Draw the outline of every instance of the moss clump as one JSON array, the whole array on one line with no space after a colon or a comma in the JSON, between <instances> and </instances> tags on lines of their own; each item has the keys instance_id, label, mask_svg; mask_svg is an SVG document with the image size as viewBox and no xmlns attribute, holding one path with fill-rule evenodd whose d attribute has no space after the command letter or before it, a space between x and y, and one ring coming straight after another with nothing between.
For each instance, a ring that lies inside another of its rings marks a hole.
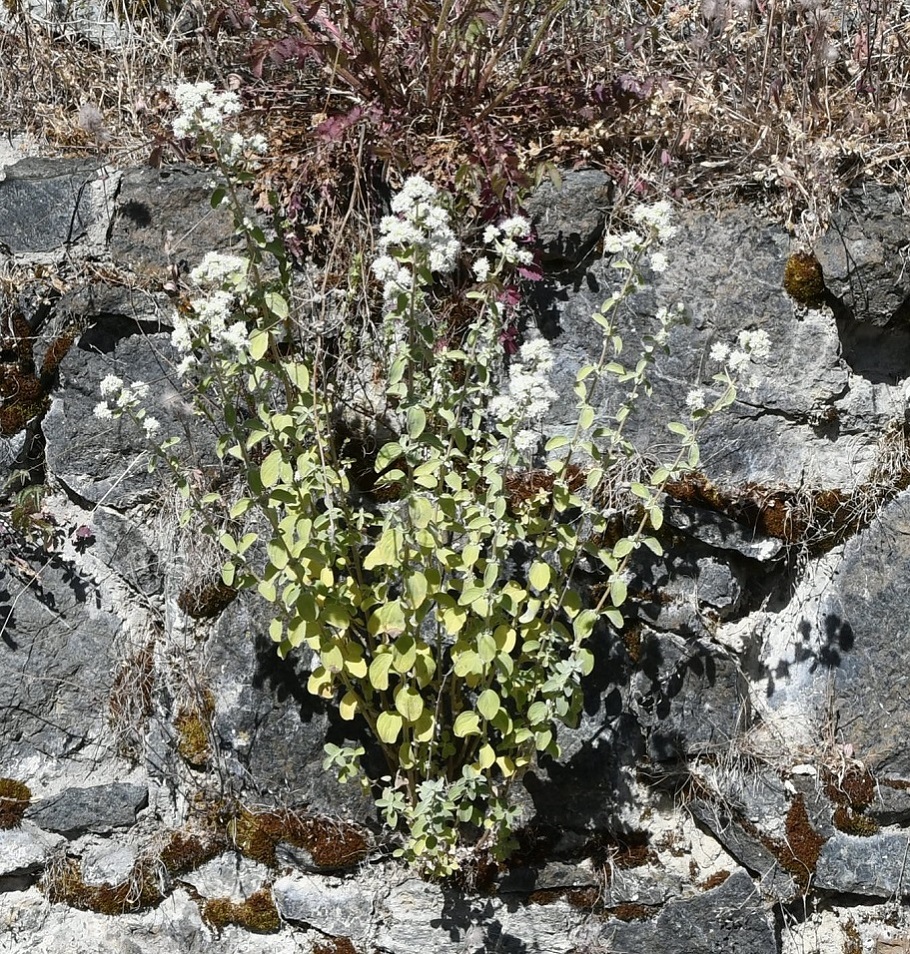
<instances>
[{"instance_id":1,"label":"moss clump","mask_svg":"<svg viewBox=\"0 0 910 954\"><path fill-rule=\"evenodd\" d=\"M349 937L334 937L323 943L318 943L313 946L313 954L359 954Z\"/></svg>"},{"instance_id":2,"label":"moss clump","mask_svg":"<svg viewBox=\"0 0 910 954\"><path fill-rule=\"evenodd\" d=\"M237 925L251 932L263 934L274 933L280 930L281 922L270 891L264 887L242 902L234 902L226 898L211 899L204 904L201 917L213 928L220 930L229 924Z\"/></svg>"},{"instance_id":3,"label":"moss clump","mask_svg":"<svg viewBox=\"0 0 910 954\"><path fill-rule=\"evenodd\" d=\"M211 717L214 710L214 696L207 690L196 705L181 709L173 721L178 733L177 750L181 757L193 768L202 768L207 764L212 754L210 735L211 729Z\"/></svg>"},{"instance_id":4,"label":"moss clump","mask_svg":"<svg viewBox=\"0 0 910 954\"><path fill-rule=\"evenodd\" d=\"M120 915L127 912L134 912L157 906L164 899L152 866L144 862L137 863L127 880L119 884L85 884L78 862L68 860L49 868L39 886L52 903L63 903L75 908L108 915Z\"/></svg>"},{"instance_id":5,"label":"moss clump","mask_svg":"<svg viewBox=\"0 0 910 954\"><path fill-rule=\"evenodd\" d=\"M0 778L0 830L14 828L20 824L31 799L31 792L27 785L19 781L9 778Z\"/></svg>"},{"instance_id":6,"label":"moss clump","mask_svg":"<svg viewBox=\"0 0 910 954\"><path fill-rule=\"evenodd\" d=\"M787 259L784 271L783 286L788 295L796 302L810 307L817 306L824 302L826 291L822 267L814 255L807 252L796 252Z\"/></svg>"},{"instance_id":7,"label":"moss clump","mask_svg":"<svg viewBox=\"0 0 910 954\"><path fill-rule=\"evenodd\" d=\"M786 840L783 844L777 845L775 853L782 866L793 875L796 882L803 890L807 889L810 878L815 871L820 853L827 839L818 834L811 825L802 796L797 796L792 803L785 822Z\"/></svg>"},{"instance_id":8,"label":"moss clump","mask_svg":"<svg viewBox=\"0 0 910 954\"><path fill-rule=\"evenodd\" d=\"M316 817L303 815L287 810L256 813L243 808L229 826L229 832L239 850L247 857L271 867L277 866L276 849L279 843L284 842L308 851L316 867L327 870L349 867L359 862L367 853L369 844L363 833L354 826Z\"/></svg>"},{"instance_id":9,"label":"moss clump","mask_svg":"<svg viewBox=\"0 0 910 954\"><path fill-rule=\"evenodd\" d=\"M832 820L834 825L838 830L854 836L867 837L874 835L880 830L879 824L873 819L844 805L836 807Z\"/></svg>"},{"instance_id":10,"label":"moss clump","mask_svg":"<svg viewBox=\"0 0 910 954\"><path fill-rule=\"evenodd\" d=\"M189 616L194 619L209 619L217 617L237 596L237 590L221 581L217 581L198 587L184 589L177 598L178 607Z\"/></svg>"},{"instance_id":11,"label":"moss clump","mask_svg":"<svg viewBox=\"0 0 910 954\"><path fill-rule=\"evenodd\" d=\"M213 833L199 835L179 830L172 833L159 858L169 876L174 876L191 871L220 854L227 846L226 838Z\"/></svg>"}]
</instances>

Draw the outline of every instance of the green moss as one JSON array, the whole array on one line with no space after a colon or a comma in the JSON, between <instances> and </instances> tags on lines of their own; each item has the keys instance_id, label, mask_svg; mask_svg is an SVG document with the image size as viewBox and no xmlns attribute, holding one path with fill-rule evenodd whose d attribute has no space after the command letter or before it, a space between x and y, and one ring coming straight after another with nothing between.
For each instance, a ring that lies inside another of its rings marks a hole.
<instances>
[{"instance_id":1,"label":"green moss","mask_svg":"<svg viewBox=\"0 0 910 954\"><path fill-rule=\"evenodd\" d=\"M307 816L287 810L255 813L243 808L229 826L229 832L239 850L248 857L270 867L277 866L276 849L281 841L309 851L315 865L326 870L348 867L357 863L366 855L369 845L363 833L354 826L312 816Z\"/></svg>"},{"instance_id":2,"label":"green moss","mask_svg":"<svg viewBox=\"0 0 910 954\"><path fill-rule=\"evenodd\" d=\"M170 876L182 874L192 870L221 853L227 846L226 840L213 833L198 835L179 830L172 833L167 844L161 852L159 859Z\"/></svg>"},{"instance_id":3,"label":"green moss","mask_svg":"<svg viewBox=\"0 0 910 954\"><path fill-rule=\"evenodd\" d=\"M164 899L152 866L142 862L136 864L127 880L119 884L85 884L79 864L71 859L48 869L39 887L52 903L63 903L75 908L113 916L157 906Z\"/></svg>"},{"instance_id":4,"label":"green moss","mask_svg":"<svg viewBox=\"0 0 910 954\"><path fill-rule=\"evenodd\" d=\"M178 733L178 752L190 766L197 768L205 767L212 754L210 735L211 731L211 717L214 710L214 696L207 690L195 706L182 708L173 721Z\"/></svg>"},{"instance_id":5,"label":"green moss","mask_svg":"<svg viewBox=\"0 0 910 954\"><path fill-rule=\"evenodd\" d=\"M783 283L784 289L794 301L812 307L824 303L826 292L822 268L815 255L805 252L796 252L789 257L785 265Z\"/></svg>"},{"instance_id":6,"label":"green moss","mask_svg":"<svg viewBox=\"0 0 910 954\"><path fill-rule=\"evenodd\" d=\"M243 902L234 902L226 898L211 899L204 904L202 911L202 918L217 931L229 924L237 925L251 932L263 934L274 933L280 930L281 922L269 888L263 888L253 894Z\"/></svg>"},{"instance_id":7,"label":"green moss","mask_svg":"<svg viewBox=\"0 0 910 954\"><path fill-rule=\"evenodd\" d=\"M0 830L13 828L19 825L31 800L31 792L27 785L19 781L9 778L0 778Z\"/></svg>"}]
</instances>

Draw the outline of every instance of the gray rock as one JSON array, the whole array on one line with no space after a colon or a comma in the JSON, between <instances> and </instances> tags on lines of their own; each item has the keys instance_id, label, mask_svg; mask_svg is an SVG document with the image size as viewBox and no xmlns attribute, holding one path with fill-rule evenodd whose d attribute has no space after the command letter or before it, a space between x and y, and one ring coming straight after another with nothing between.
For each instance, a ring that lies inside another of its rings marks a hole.
<instances>
[{"instance_id":1,"label":"gray rock","mask_svg":"<svg viewBox=\"0 0 910 954\"><path fill-rule=\"evenodd\" d=\"M882 898L910 896L910 873L906 867L910 854L910 840L905 833L881 833L866 837L853 836L837 831L825 844L819 857L815 877L815 886L822 890Z\"/></svg>"},{"instance_id":2,"label":"gray rock","mask_svg":"<svg viewBox=\"0 0 910 954\"><path fill-rule=\"evenodd\" d=\"M212 173L182 164L159 169L135 169L124 174L117 202L110 240L110 252L115 261L129 263L134 271L148 278L160 279L168 275L172 265L186 271L195 266L208 251L225 251L237 244L231 214L227 209L212 210L210 200L213 189Z\"/></svg>"},{"instance_id":3,"label":"gray rock","mask_svg":"<svg viewBox=\"0 0 910 954\"><path fill-rule=\"evenodd\" d=\"M338 879L301 874L279 878L271 888L277 909L285 920L308 925L325 934L349 937L356 946L365 943L370 934L371 914L375 900L374 896L354 883L342 881Z\"/></svg>"},{"instance_id":4,"label":"gray rock","mask_svg":"<svg viewBox=\"0 0 910 954\"><path fill-rule=\"evenodd\" d=\"M148 471L150 445L140 427L127 416L114 420L100 420L92 412L100 400L99 382L110 373L121 377L127 384L140 379L151 386L145 408L161 425L160 437L181 436L176 453L194 461L194 467L211 460L214 437L193 417L190 406L174 384L173 366L177 359L167 334L143 333L143 327L130 315L128 303L121 300L118 312L102 315L90 333L82 336L60 365L60 388L55 392L51 407L42 424L48 469L77 499L119 508L161 490L160 475Z\"/></svg>"},{"instance_id":5,"label":"gray rock","mask_svg":"<svg viewBox=\"0 0 910 954\"><path fill-rule=\"evenodd\" d=\"M904 779L878 778L875 799L865 812L881 825L906 825L910 820L910 781Z\"/></svg>"},{"instance_id":6,"label":"gray rock","mask_svg":"<svg viewBox=\"0 0 910 954\"><path fill-rule=\"evenodd\" d=\"M849 741L877 774L910 777L910 753L903 741L910 730L910 710L894 702L903 698L910 689L910 674L906 662L910 647L910 632L905 624L910 585L910 494L903 493L882 511L868 529L847 543L833 592L819 603L819 617L807 642L819 645L814 654L820 677L831 673L840 723L849 727Z\"/></svg>"},{"instance_id":7,"label":"gray rock","mask_svg":"<svg viewBox=\"0 0 910 954\"><path fill-rule=\"evenodd\" d=\"M205 898L231 897L237 899L247 898L261 888L267 881L269 872L266 866L250 860L235 852L229 852L221 855L205 863L195 870L179 877L181 881L192 885Z\"/></svg>"},{"instance_id":8,"label":"gray rock","mask_svg":"<svg viewBox=\"0 0 910 954\"><path fill-rule=\"evenodd\" d=\"M377 919L373 940L380 950L398 954L464 954L469 951L492 951L516 954L531 952L538 954L566 954L587 941L593 933L587 925L588 917L564 901L558 901L545 905L522 905L493 898L467 899L413 878L393 886L386 896L376 901Z\"/></svg>"},{"instance_id":9,"label":"gray rock","mask_svg":"<svg viewBox=\"0 0 910 954\"><path fill-rule=\"evenodd\" d=\"M131 587L147 597L161 592L163 582L159 558L147 544L138 528L125 518L108 508L100 507L93 511L91 528L94 539L92 554L117 573Z\"/></svg>"},{"instance_id":10,"label":"gray rock","mask_svg":"<svg viewBox=\"0 0 910 954\"><path fill-rule=\"evenodd\" d=\"M0 570L0 599L3 605L0 644L0 765L8 765L30 757L44 761L66 758L76 761L88 740L103 735L115 655L116 634L121 624L113 615L95 607L89 580L60 558L51 560L33 577L20 576L14 561L6 556ZM16 548L16 557L21 560L24 555Z\"/></svg>"},{"instance_id":11,"label":"gray rock","mask_svg":"<svg viewBox=\"0 0 910 954\"><path fill-rule=\"evenodd\" d=\"M81 870L84 882L91 885L116 885L124 883L130 876L137 858L136 845L101 843L89 847L82 853Z\"/></svg>"},{"instance_id":12,"label":"gray rock","mask_svg":"<svg viewBox=\"0 0 910 954\"><path fill-rule=\"evenodd\" d=\"M22 890L24 885L40 873L49 856L64 840L61 836L45 832L28 822L24 822L20 827L0 831L0 890Z\"/></svg>"},{"instance_id":13,"label":"gray rock","mask_svg":"<svg viewBox=\"0 0 910 954\"><path fill-rule=\"evenodd\" d=\"M26 817L48 831L58 832L69 838L74 838L87 833L106 834L117 828L129 828L135 824L137 812L147 804L148 790L144 786L127 783L114 782L110 784L68 789L58 795L36 801L26 810Z\"/></svg>"},{"instance_id":14,"label":"gray rock","mask_svg":"<svg viewBox=\"0 0 910 954\"><path fill-rule=\"evenodd\" d=\"M722 551L732 551L750 559L761 561L772 560L780 554L784 544L775 538L765 538L746 528L724 514L677 502L668 502L664 509L665 522L707 545Z\"/></svg>"},{"instance_id":15,"label":"gray rock","mask_svg":"<svg viewBox=\"0 0 910 954\"><path fill-rule=\"evenodd\" d=\"M570 267L577 265L591 252L604 230L604 224L612 203L613 184L609 176L597 170L566 171L562 178L562 185L559 189L550 181L545 181L529 196L526 205L545 259Z\"/></svg>"},{"instance_id":16,"label":"gray rock","mask_svg":"<svg viewBox=\"0 0 910 954\"><path fill-rule=\"evenodd\" d=\"M612 922L601 929L600 942L609 945L609 950L634 952L659 951L663 954L739 954L778 954L773 917L766 909L757 888L746 872L739 868L722 885L692 900L671 902L651 922L622 924Z\"/></svg>"},{"instance_id":17,"label":"gray rock","mask_svg":"<svg viewBox=\"0 0 910 954\"><path fill-rule=\"evenodd\" d=\"M748 684L737 659L713 646L687 642L679 637L645 630L642 635L639 670L633 678L632 686L639 723L649 730L648 748L652 759L659 762L673 761L698 752L725 752L733 739L749 722L749 701Z\"/></svg>"},{"instance_id":18,"label":"gray rock","mask_svg":"<svg viewBox=\"0 0 910 954\"><path fill-rule=\"evenodd\" d=\"M800 892L792 876L781 867L777 859L762 843L758 832L754 826L745 827L727 813L723 807L697 799L688 807L694 818L709 831L737 861L760 879L760 889L763 897L775 903L791 901Z\"/></svg>"},{"instance_id":19,"label":"gray rock","mask_svg":"<svg viewBox=\"0 0 910 954\"><path fill-rule=\"evenodd\" d=\"M729 618L739 609L742 599L742 587L730 565L713 558L704 558L698 561L697 598L700 604L708 606L716 610L721 619Z\"/></svg>"},{"instance_id":20,"label":"gray rock","mask_svg":"<svg viewBox=\"0 0 910 954\"><path fill-rule=\"evenodd\" d=\"M375 809L356 784L342 785L322 768L326 737L340 744L351 725L340 723L323 702L306 691L307 672L303 652L292 653L282 661L267 633L268 617L255 597L245 595L228 606L218 619L206 655L207 679L215 698L214 730L219 740L220 756L242 785L255 785L260 791L282 792L285 804L306 804L311 811L334 817L342 816L367 823L375 816Z\"/></svg>"},{"instance_id":21,"label":"gray rock","mask_svg":"<svg viewBox=\"0 0 910 954\"><path fill-rule=\"evenodd\" d=\"M830 226L816 246L815 252L823 270L826 287L845 304L857 321L883 326L889 323L910 295L910 278L904 265L905 250L910 241L910 229L899 189L870 184L847 193L832 216Z\"/></svg>"},{"instance_id":22,"label":"gray rock","mask_svg":"<svg viewBox=\"0 0 910 954\"><path fill-rule=\"evenodd\" d=\"M105 232L108 224L100 220L104 213L103 203L96 203L94 184L101 182L101 174L97 160L60 160L29 158L5 167L3 177L0 181L0 244L16 255L45 254L73 247L90 233ZM108 184L112 198L115 189L115 183L112 179Z\"/></svg>"}]
</instances>

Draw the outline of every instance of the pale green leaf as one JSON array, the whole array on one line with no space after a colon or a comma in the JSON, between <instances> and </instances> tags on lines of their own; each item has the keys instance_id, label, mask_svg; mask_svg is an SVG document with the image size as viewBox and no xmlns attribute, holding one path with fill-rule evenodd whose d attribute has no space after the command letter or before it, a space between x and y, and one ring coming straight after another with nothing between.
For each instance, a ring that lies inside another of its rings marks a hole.
<instances>
[{"instance_id":1,"label":"pale green leaf","mask_svg":"<svg viewBox=\"0 0 910 954\"><path fill-rule=\"evenodd\" d=\"M423 700L419 692L415 689L402 685L395 691L394 700L396 709L408 723L414 723L419 719L424 710Z\"/></svg>"},{"instance_id":2,"label":"pale green leaf","mask_svg":"<svg viewBox=\"0 0 910 954\"><path fill-rule=\"evenodd\" d=\"M479 715L473 711L462 711L456 718L452 730L454 735L459 738L464 738L471 735L479 735L481 731Z\"/></svg>"},{"instance_id":3,"label":"pale green leaf","mask_svg":"<svg viewBox=\"0 0 910 954\"><path fill-rule=\"evenodd\" d=\"M401 731L403 723L403 719L400 713L396 712L382 712L378 717L376 721L376 732L381 742L390 745L396 742Z\"/></svg>"},{"instance_id":4,"label":"pale green leaf","mask_svg":"<svg viewBox=\"0 0 910 954\"><path fill-rule=\"evenodd\" d=\"M487 721L491 721L499 711L501 707L499 696L493 689L488 688L481 693L477 700L477 709L480 713Z\"/></svg>"},{"instance_id":5,"label":"pale green leaf","mask_svg":"<svg viewBox=\"0 0 910 954\"><path fill-rule=\"evenodd\" d=\"M531 566L529 570L528 577L530 584L539 592L543 591L549 585L551 578L551 569L547 564L540 561L535 561Z\"/></svg>"},{"instance_id":6,"label":"pale green leaf","mask_svg":"<svg viewBox=\"0 0 910 954\"><path fill-rule=\"evenodd\" d=\"M425 411L420 406L411 406L407 412L407 432L410 439L415 440L420 437L426 426L427 419Z\"/></svg>"},{"instance_id":7,"label":"pale green leaf","mask_svg":"<svg viewBox=\"0 0 910 954\"><path fill-rule=\"evenodd\" d=\"M610 589L610 595L611 601L614 607L621 607L626 600L628 588L626 583L621 577L615 577L612 581Z\"/></svg>"},{"instance_id":8,"label":"pale green leaf","mask_svg":"<svg viewBox=\"0 0 910 954\"><path fill-rule=\"evenodd\" d=\"M392 666L393 657L391 653L382 653L374 658L370 664L368 674L370 685L376 690L381 692L387 690L389 685L389 673Z\"/></svg>"},{"instance_id":9,"label":"pale green leaf","mask_svg":"<svg viewBox=\"0 0 910 954\"><path fill-rule=\"evenodd\" d=\"M264 487L269 488L274 487L278 481L283 460L283 455L281 449L276 449L271 452L260 465L259 472L260 479Z\"/></svg>"}]
</instances>

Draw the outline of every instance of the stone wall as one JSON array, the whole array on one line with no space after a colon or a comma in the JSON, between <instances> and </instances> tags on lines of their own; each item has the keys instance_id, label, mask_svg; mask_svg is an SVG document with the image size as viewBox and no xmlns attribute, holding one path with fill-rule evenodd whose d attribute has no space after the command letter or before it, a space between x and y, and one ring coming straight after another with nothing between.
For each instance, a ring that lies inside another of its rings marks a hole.
<instances>
[{"instance_id":1,"label":"stone wall","mask_svg":"<svg viewBox=\"0 0 910 954\"><path fill-rule=\"evenodd\" d=\"M131 423L93 418L100 380L109 373L152 383L155 416L191 450L186 465L202 473L212 462L212 436L192 417L171 368L169 278L233 239L228 221L208 205L208 174L189 168L114 170L79 161L25 159L0 170L0 247L22 321L0 340L0 425L4 478L24 469L48 488L40 503L11 488L0 509L0 777L0 879L0 953L76 949L103 952L546 952L848 952L910 949L903 913L910 821L907 684L910 470L904 379L910 377L909 280L903 262L910 230L896 194L878 188L850 195L817 248L828 290L816 309L794 304L781 287L789 236L743 207L718 215L684 210L666 273L654 274L623 320L628 348L660 304L683 303L688 314L628 431L642 447L670 447L665 421L679 416L687 390L712 379L708 349L746 329L766 329L775 347L758 383L702 434L703 472L673 484L665 502L665 557L636 563L626 630L600 633L581 726L562 735L562 762L543 762L524 778L520 797L529 825L510 867L471 871L460 888L424 883L393 865L369 801L322 771L322 745L351 729L305 691L305 658L277 659L255 603L218 586L218 554L196 528L178 526L176 502L147 467L147 447ZM590 316L611 290L610 264L592 257L610 209L610 180L593 172L567 175L562 195L544 186L529 203L549 267L533 298L533 318L556 344L561 402L548 424L555 433L574 420L570 383L601 346Z\"/></svg>"}]
</instances>

